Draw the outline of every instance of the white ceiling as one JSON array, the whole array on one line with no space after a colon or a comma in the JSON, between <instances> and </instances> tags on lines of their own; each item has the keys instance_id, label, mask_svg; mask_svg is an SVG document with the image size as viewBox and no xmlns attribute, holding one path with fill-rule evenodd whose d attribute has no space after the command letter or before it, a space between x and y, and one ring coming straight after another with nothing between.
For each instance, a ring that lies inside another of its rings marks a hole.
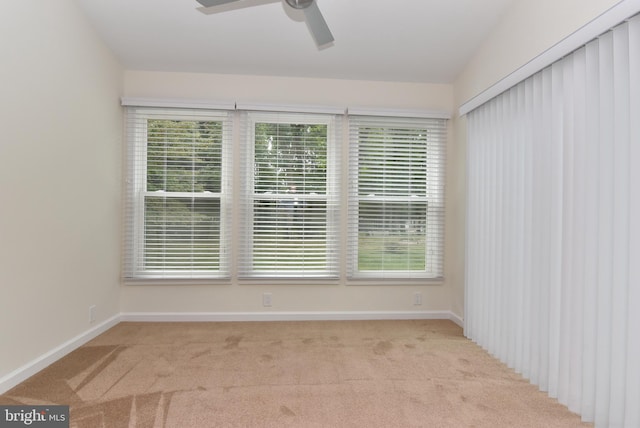
<instances>
[{"instance_id":1,"label":"white ceiling","mask_svg":"<svg viewBox=\"0 0 640 428\"><path fill-rule=\"evenodd\" d=\"M291 9L281 0L242 0L242 3L255 5L246 8L218 7L224 11L207 14L195 0L76 0L105 41L127 69L332 78L408 82L452 83L513 0L316 0L335 38L334 45L321 49L317 48L304 22L302 12Z\"/></svg>"}]
</instances>

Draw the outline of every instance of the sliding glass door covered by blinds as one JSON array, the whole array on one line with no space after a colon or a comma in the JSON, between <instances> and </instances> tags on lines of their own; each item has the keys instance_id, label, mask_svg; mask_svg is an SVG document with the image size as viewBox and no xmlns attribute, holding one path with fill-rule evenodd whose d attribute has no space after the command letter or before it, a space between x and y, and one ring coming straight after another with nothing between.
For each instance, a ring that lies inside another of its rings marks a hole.
<instances>
[{"instance_id":1,"label":"sliding glass door covered by blinds","mask_svg":"<svg viewBox=\"0 0 640 428\"><path fill-rule=\"evenodd\" d=\"M640 325L640 193L637 186L640 181L640 44L640 16L632 17L469 113L467 165L467 217L465 335L572 410L597 427L640 427L640 336L636 327Z\"/></svg>"},{"instance_id":2,"label":"sliding glass door covered by blinds","mask_svg":"<svg viewBox=\"0 0 640 428\"><path fill-rule=\"evenodd\" d=\"M350 118L349 136L350 148L349 272L351 277L381 278L396 277L441 278L443 269L444 185L444 171L446 128L446 121L438 119L389 118L359 116Z\"/></svg>"}]
</instances>

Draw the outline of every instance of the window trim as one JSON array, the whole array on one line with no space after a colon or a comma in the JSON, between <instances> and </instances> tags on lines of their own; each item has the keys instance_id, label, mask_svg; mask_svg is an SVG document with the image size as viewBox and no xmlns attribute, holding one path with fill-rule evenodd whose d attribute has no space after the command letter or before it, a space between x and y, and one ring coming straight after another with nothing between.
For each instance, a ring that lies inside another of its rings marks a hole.
<instances>
[{"instance_id":1,"label":"window trim","mask_svg":"<svg viewBox=\"0 0 640 428\"><path fill-rule=\"evenodd\" d=\"M416 271L398 271L391 275L379 275L379 271L363 272L356 276L352 275L349 257L351 237L349 231L352 210L351 179L351 143L349 134L350 122L357 112L382 119L386 118L443 120L444 124L443 146L446 147L449 136L448 121L450 114L423 110L337 109L329 110L288 107L280 110L271 106L253 111L240 110L234 105L228 109L230 103L186 102L175 103L166 100L159 102L147 98L139 106L135 98L122 99L122 104L127 108L126 112L133 110L139 113L154 112L160 108L170 113L168 119L175 120L174 112L183 120L186 111L194 111L193 119L202 120L202 114L219 114L228 129L222 146L223 154L222 192L207 197L220 197L221 212L220 227L221 247L220 266L226 268L226 274L212 276L194 271L187 273L181 271L171 275L165 270L159 275L149 275L147 271L134 269L136 274L128 277L125 273L126 266L139 266L141 240L130 233L124 242L125 247L135 245L135 250L125 249L123 258L130 253L136 260L123 260L123 284L264 284L279 284L374 285L421 285L436 284L444 282L445 245L444 236L445 225L444 189L442 193L442 223L439 248L442 274L437 276L416 275ZM236 149L247 141L247 130L252 127L246 125L245 116L249 114L260 116L277 114L319 116L333 115L338 124L334 131L328 126L327 151L333 149L332 156L337 160L334 183L328 184L327 193L335 198L336 208L331 212L334 224L332 235L333 241L328 239L327 252L335 256L334 275L299 275L295 273L288 275L242 275L242 256L246 253L241 240L245 224L238 216L243 201L247 168L240 163L241 152ZM127 158L124 173L126 177L124 215L135 207L136 225L124 223L125 234L135 227L139 232L144 222L144 199L146 194L139 195L140 200L133 202L131 188L140 185L140 180L131 171L140 155L131 145L129 128L127 134ZM444 159L439 180L446 182ZM223 234L226 247L222 248ZM335 144L329 143L333 135ZM138 140L144 136L137 135Z\"/></svg>"},{"instance_id":2,"label":"window trim","mask_svg":"<svg viewBox=\"0 0 640 428\"><path fill-rule=\"evenodd\" d=\"M231 277L229 239L231 232L231 224L228 212L232 202L227 195L230 191L231 152L232 120L231 113L223 110L151 107L145 106L140 107L129 106L125 114L127 125L127 149L128 157L127 168L124 172L127 184L125 210L133 211L128 222L126 212L124 221L125 237L125 244L122 274L124 283L171 281L227 280ZM220 200L220 229L219 270L188 271L153 269L144 269L145 247L145 204L148 196L162 195L169 198L216 199ZM222 122L220 173L221 177L220 192L181 192L147 191L148 137L148 120L195 121Z\"/></svg>"},{"instance_id":3,"label":"window trim","mask_svg":"<svg viewBox=\"0 0 640 428\"><path fill-rule=\"evenodd\" d=\"M349 117L348 132L349 149L348 168L349 181L348 200L347 264L346 273L349 281L384 281L395 280L406 281L415 280L440 282L444 280L444 261L445 243L444 239L445 221L445 190L446 178L444 174L446 167L447 122L444 117L425 117L418 114L401 116L385 116L381 114L357 115L352 113ZM368 122L375 122L375 127L382 128L401 127L402 123L407 123L406 129L416 129L425 128L443 136L435 138L426 134L424 144L425 158L428 163L433 162L429 159L439 159L438 168L442 173L436 175L434 182L430 182L429 175L425 175L425 196L378 196L360 195L358 186L360 166L360 143L359 136L361 127L373 127ZM400 202L413 200L426 202L425 223L425 270L359 270L359 224L360 218L359 209L361 201L373 199L383 201ZM434 216L439 218L439 225L435 230L427 226L428 220ZM430 216L428 211L432 206L437 212ZM428 154L435 148L439 152L435 156ZM366 109L360 109L358 113L371 113ZM435 263L437 269L430 268Z\"/></svg>"},{"instance_id":4,"label":"window trim","mask_svg":"<svg viewBox=\"0 0 640 428\"><path fill-rule=\"evenodd\" d=\"M255 160L255 127L257 123L275 123L290 124L294 118L306 124L327 125L327 150L326 193L322 200L326 201L327 234L325 251L327 259L326 269L293 272L257 270L253 270L253 233L240 234L236 237L240 244L236 274L240 280L272 280L276 279L291 280L335 280L340 278L340 267L339 260L340 248L339 231L340 188L339 184L341 169L339 156L341 149L341 133L340 116L328 113L287 112L265 111L241 111L243 131L240 140L245 143L240 166L242 181L240 203L235 208L240 211L241 230L252 231L253 211L256 194L254 190L255 178L252 167ZM306 199L314 198L300 193L299 197Z\"/></svg>"}]
</instances>

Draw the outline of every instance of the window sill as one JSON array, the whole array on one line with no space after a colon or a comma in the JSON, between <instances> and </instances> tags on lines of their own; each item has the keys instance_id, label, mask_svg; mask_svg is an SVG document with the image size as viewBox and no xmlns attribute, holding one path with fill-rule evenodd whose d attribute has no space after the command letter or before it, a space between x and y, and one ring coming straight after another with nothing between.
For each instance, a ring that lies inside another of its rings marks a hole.
<instances>
[{"instance_id":1,"label":"window sill","mask_svg":"<svg viewBox=\"0 0 640 428\"><path fill-rule=\"evenodd\" d=\"M122 279L122 284L126 286L151 285L168 286L201 285L205 286L214 285L231 285L231 280L229 277L223 278L166 278L158 277L156 278L128 278Z\"/></svg>"}]
</instances>

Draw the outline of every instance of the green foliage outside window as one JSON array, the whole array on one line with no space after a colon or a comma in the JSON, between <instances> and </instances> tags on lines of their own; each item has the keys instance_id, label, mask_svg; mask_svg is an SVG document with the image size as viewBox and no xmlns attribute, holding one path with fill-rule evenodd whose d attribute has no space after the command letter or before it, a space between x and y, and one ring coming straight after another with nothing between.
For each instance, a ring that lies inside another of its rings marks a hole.
<instances>
[{"instance_id":1,"label":"green foliage outside window","mask_svg":"<svg viewBox=\"0 0 640 428\"><path fill-rule=\"evenodd\" d=\"M266 123L257 123L255 127L255 193L285 193L295 186L297 193L309 193L326 194L327 154L327 126L314 124Z\"/></svg>"},{"instance_id":2,"label":"green foliage outside window","mask_svg":"<svg viewBox=\"0 0 640 428\"><path fill-rule=\"evenodd\" d=\"M255 128L253 239L253 265L256 270L279 271L321 270L326 269L327 261L326 249L327 243L326 217L327 169L327 125L284 123L256 123ZM318 195L318 199L303 197Z\"/></svg>"},{"instance_id":3,"label":"green foliage outside window","mask_svg":"<svg viewBox=\"0 0 640 428\"><path fill-rule=\"evenodd\" d=\"M222 123L213 121L154 120L147 121L147 195L145 199L145 265L147 269L191 270L196 271L218 270L220 263L220 198L198 198L203 192L219 193L221 189ZM172 192L190 193L194 197L174 196Z\"/></svg>"},{"instance_id":4,"label":"green foliage outside window","mask_svg":"<svg viewBox=\"0 0 640 428\"><path fill-rule=\"evenodd\" d=\"M200 192L207 191L217 193L221 190L222 122L203 121L149 120L147 132L147 191L151 192L160 190L170 192Z\"/></svg>"}]
</instances>

